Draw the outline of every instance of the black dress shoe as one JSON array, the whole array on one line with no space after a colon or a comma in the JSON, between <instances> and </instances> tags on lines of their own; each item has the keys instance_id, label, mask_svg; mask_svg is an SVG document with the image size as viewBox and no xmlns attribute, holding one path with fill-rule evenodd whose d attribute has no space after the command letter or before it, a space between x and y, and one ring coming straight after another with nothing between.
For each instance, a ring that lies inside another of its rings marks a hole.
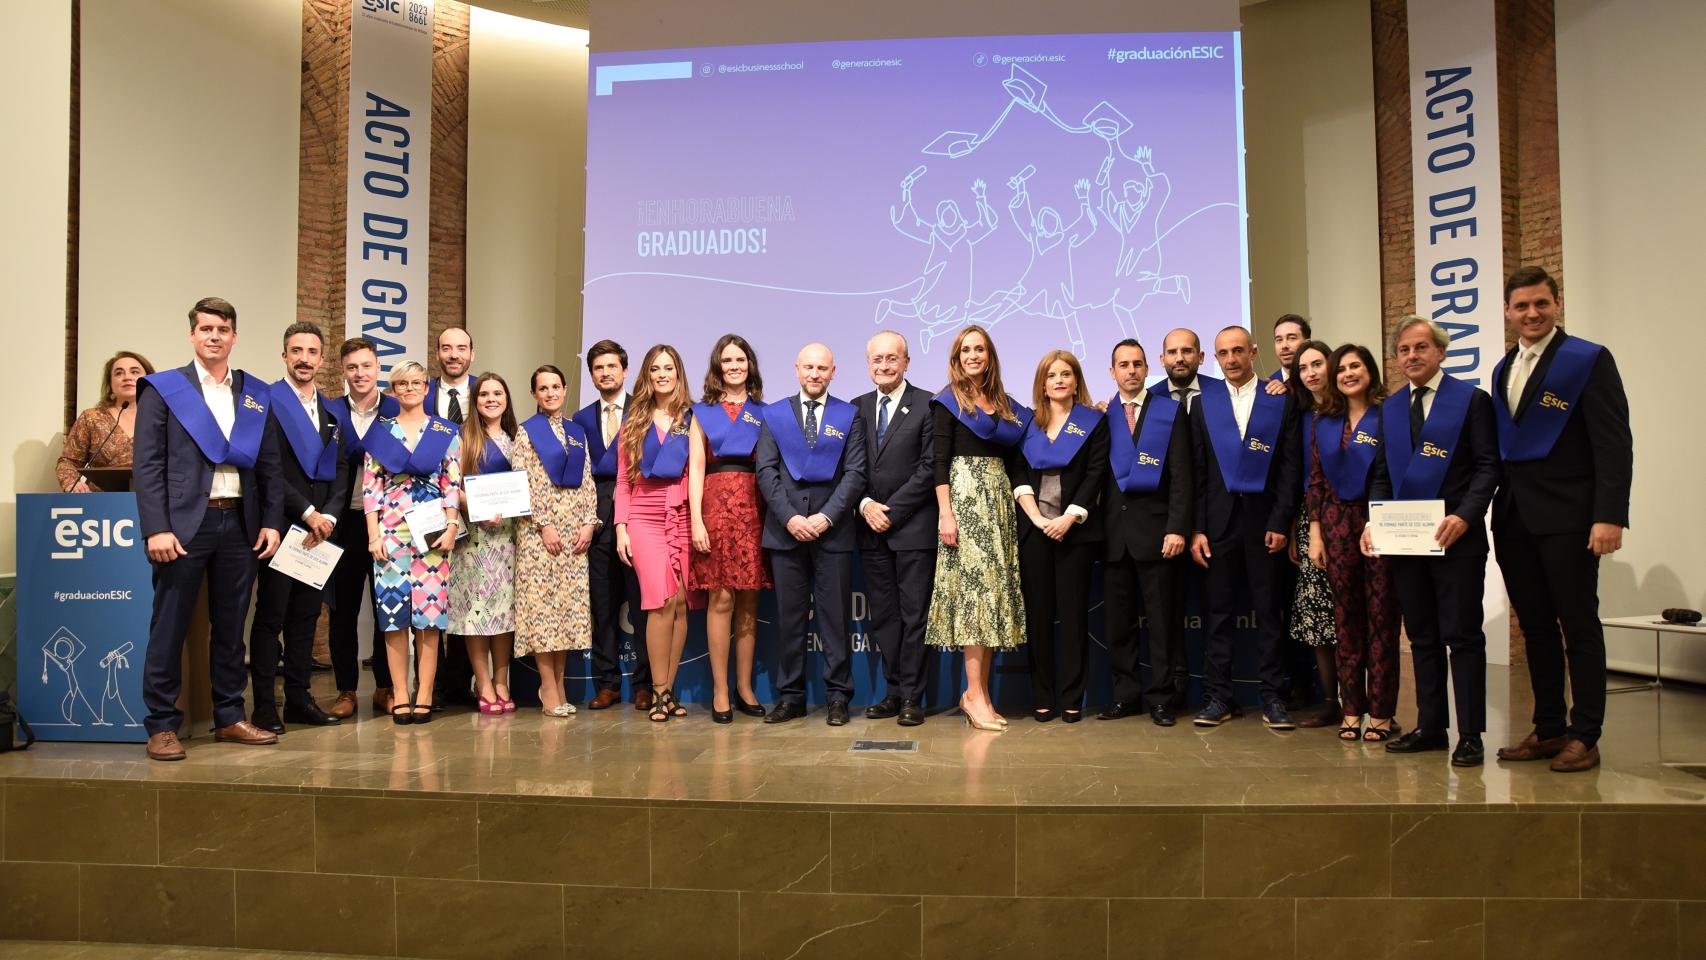
<instances>
[{"instance_id":1,"label":"black dress shoe","mask_svg":"<svg viewBox=\"0 0 1706 960\"><path fill-rule=\"evenodd\" d=\"M250 722L255 726L274 734L281 734L285 732L285 728L279 717L275 707L268 705L258 705L253 708Z\"/></svg>"},{"instance_id":2,"label":"black dress shoe","mask_svg":"<svg viewBox=\"0 0 1706 960\"><path fill-rule=\"evenodd\" d=\"M737 692L733 697L733 706L736 711L744 715L759 718L765 717L766 712L761 704L746 702Z\"/></svg>"},{"instance_id":3,"label":"black dress shoe","mask_svg":"<svg viewBox=\"0 0 1706 960\"><path fill-rule=\"evenodd\" d=\"M925 721L925 716L918 701L912 700L902 700L897 719L898 725L907 727L922 725Z\"/></svg>"},{"instance_id":4,"label":"black dress shoe","mask_svg":"<svg viewBox=\"0 0 1706 960\"><path fill-rule=\"evenodd\" d=\"M711 715L713 722L720 724L732 724L734 715L733 709L718 711L713 708Z\"/></svg>"},{"instance_id":5,"label":"black dress shoe","mask_svg":"<svg viewBox=\"0 0 1706 960\"><path fill-rule=\"evenodd\" d=\"M1048 709L1037 709L1033 710L1032 715L1034 720L1040 723L1046 723L1056 719L1060 711L1050 708Z\"/></svg>"},{"instance_id":6,"label":"black dress shoe","mask_svg":"<svg viewBox=\"0 0 1706 960\"><path fill-rule=\"evenodd\" d=\"M1448 736L1442 731L1425 731L1417 729L1404 734L1396 740L1386 743L1385 748L1386 752L1405 754L1447 750L1450 746Z\"/></svg>"},{"instance_id":7,"label":"black dress shoe","mask_svg":"<svg viewBox=\"0 0 1706 960\"><path fill-rule=\"evenodd\" d=\"M1480 736L1465 736L1460 739L1450 758L1451 765L1461 767L1472 767L1484 765L1484 747Z\"/></svg>"},{"instance_id":8,"label":"black dress shoe","mask_svg":"<svg viewBox=\"0 0 1706 960\"><path fill-rule=\"evenodd\" d=\"M1083 718L1083 713L1081 709L1079 710L1063 710L1061 713L1061 718L1064 723L1073 724L1080 722Z\"/></svg>"},{"instance_id":9,"label":"black dress shoe","mask_svg":"<svg viewBox=\"0 0 1706 960\"><path fill-rule=\"evenodd\" d=\"M1142 712L1141 704L1134 702L1114 702L1098 714L1097 718L1101 720L1111 720L1120 719L1136 715Z\"/></svg>"},{"instance_id":10,"label":"black dress shoe","mask_svg":"<svg viewBox=\"0 0 1706 960\"><path fill-rule=\"evenodd\" d=\"M764 718L764 723L769 724L785 723L806 716L806 710L804 705L786 702L778 702Z\"/></svg>"},{"instance_id":11,"label":"black dress shoe","mask_svg":"<svg viewBox=\"0 0 1706 960\"><path fill-rule=\"evenodd\" d=\"M328 662L315 659L311 661L311 670L318 672L324 672L333 670L333 665Z\"/></svg>"},{"instance_id":12,"label":"black dress shoe","mask_svg":"<svg viewBox=\"0 0 1706 960\"><path fill-rule=\"evenodd\" d=\"M837 700L829 702L826 723L831 726L843 726L849 722L849 709L846 701Z\"/></svg>"},{"instance_id":13,"label":"black dress shoe","mask_svg":"<svg viewBox=\"0 0 1706 960\"><path fill-rule=\"evenodd\" d=\"M339 718L327 713L316 704L312 703L301 705L287 704L284 711L284 721L295 724L324 726L337 725L341 722Z\"/></svg>"},{"instance_id":14,"label":"black dress shoe","mask_svg":"<svg viewBox=\"0 0 1706 960\"><path fill-rule=\"evenodd\" d=\"M891 694L879 702L866 707L864 712L867 719L888 719L896 717L901 709L902 701L899 697Z\"/></svg>"},{"instance_id":15,"label":"black dress shoe","mask_svg":"<svg viewBox=\"0 0 1706 960\"><path fill-rule=\"evenodd\" d=\"M1173 727L1176 723L1176 715L1168 705L1157 703L1150 707L1149 714L1152 721L1155 725L1163 727Z\"/></svg>"}]
</instances>

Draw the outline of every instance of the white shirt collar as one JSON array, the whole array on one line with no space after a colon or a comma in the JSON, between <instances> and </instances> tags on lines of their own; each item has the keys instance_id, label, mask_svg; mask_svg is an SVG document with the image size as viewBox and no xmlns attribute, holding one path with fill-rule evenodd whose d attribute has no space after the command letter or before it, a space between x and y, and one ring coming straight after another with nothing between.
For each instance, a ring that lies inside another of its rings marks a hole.
<instances>
[{"instance_id":1,"label":"white shirt collar","mask_svg":"<svg viewBox=\"0 0 1706 960\"><path fill-rule=\"evenodd\" d=\"M1122 393L1117 395L1118 402L1122 404L1129 404L1133 403L1137 404L1140 411L1148 394L1148 389L1140 389L1134 398L1126 398Z\"/></svg>"},{"instance_id":2,"label":"white shirt collar","mask_svg":"<svg viewBox=\"0 0 1706 960\"><path fill-rule=\"evenodd\" d=\"M1240 396L1254 392L1259 386L1261 382L1261 378L1253 375L1241 386L1234 385L1229 379L1225 381L1230 393L1236 396Z\"/></svg>"},{"instance_id":3,"label":"white shirt collar","mask_svg":"<svg viewBox=\"0 0 1706 960\"><path fill-rule=\"evenodd\" d=\"M365 415L376 412L383 398L382 392L377 390L373 392L371 404L367 408L358 407L346 384L346 403L351 412Z\"/></svg>"},{"instance_id":4,"label":"white shirt collar","mask_svg":"<svg viewBox=\"0 0 1706 960\"><path fill-rule=\"evenodd\" d=\"M801 406L802 415L806 409L805 404L809 402L815 402L819 404L820 408L826 405L828 397L827 391L823 394L815 398L810 398L802 388L798 395Z\"/></svg>"},{"instance_id":5,"label":"white shirt collar","mask_svg":"<svg viewBox=\"0 0 1706 960\"><path fill-rule=\"evenodd\" d=\"M214 379L205 366L201 364L198 357L193 360L193 364L196 370L198 386L207 384ZM228 363L225 377L223 381L219 381L220 385L229 386L234 384L233 368Z\"/></svg>"},{"instance_id":6,"label":"white shirt collar","mask_svg":"<svg viewBox=\"0 0 1706 960\"><path fill-rule=\"evenodd\" d=\"M467 396L469 383L472 378L466 374L458 381L453 382L447 379L441 377L439 383L440 389L446 390L451 389L455 389L459 391L459 396Z\"/></svg>"},{"instance_id":7,"label":"white shirt collar","mask_svg":"<svg viewBox=\"0 0 1706 960\"><path fill-rule=\"evenodd\" d=\"M1169 396L1175 391L1182 389L1189 393L1201 393L1200 375L1193 375L1191 381L1182 388L1177 385L1168 377L1166 390L1167 389Z\"/></svg>"},{"instance_id":8,"label":"white shirt collar","mask_svg":"<svg viewBox=\"0 0 1706 960\"><path fill-rule=\"evenodd\" d=\"M907 382L903 376L891 390L878 390L879 397L888 397L893 405L898 405L901 397L904 393L907 387Z\"/></svg>"},{"instance_id":9,"label":"white shirt collar","mask_svg":"<svg viewBox=\"0 0 1706 960\"><path fill-rule=\"evenodd\" d=\"M618 412L625 412L625 408L627 395L623 392L618 394L614 400L606 401L601 394L596 404L599 412L604 412L609 405L613 404L616 408Z\"/></svg>"},{"instance_id":10,"label":"white shirt collar","mask_svg":"<svg viewBox=\"0 0 1706 960\"><path fill-rule=\"evenodd\" d=\"M1522 346L1519 342L1519 353L1527 352L1537 359L1541 356L1558 334L1558 329L1555 325L1547 334L1531 346Z\"/></svg>"},{"instance_id":11,"label":"white shirt collar","mask_svg":"<svg viewBox=\"0 0 1706 960\"><path fill-rule=\"evenodd\" d=\"M1424 386L1432 393L1437 395L1445 374L1442 367Z\"/></svg>"}]
</instances>

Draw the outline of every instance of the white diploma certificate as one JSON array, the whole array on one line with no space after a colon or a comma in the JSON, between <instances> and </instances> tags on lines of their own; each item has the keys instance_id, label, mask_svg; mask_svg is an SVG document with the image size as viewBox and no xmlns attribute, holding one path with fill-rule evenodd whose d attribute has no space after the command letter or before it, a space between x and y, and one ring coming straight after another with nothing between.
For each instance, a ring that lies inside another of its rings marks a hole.
<instances>
[{"instance_id":1,"label":"white diploma certificate","mask_svg":"<svg viewBox=\"0 0 1706 960\"><path fill-rule=\"evenodd\" d=\"M1445 516L1444 500L1421 500L1370 501L1368 531L1372 549L1376 556L1443 556L1445 551L1435 540L1436 533Z\"/></svg>"},{"instance_id":2,"label":"white diploma certificate","mask_svg":"<svg viewBox=\"0 0 1706 960\"><path fill-rule=\"evenodd\" d=\"M270 564L274 570L317 589L322 589L334 570L344 552L342 548L328 541L322 541L311 549L306 549L303 544L308 532L303 526L293 524L285 534L278 550L271 559Z\"/></svg>"},{"instance_id":3,"label":"white diploma certificate","mask_svg":"<svg viewBox=\"0 0 1706 960\"><path fill-rule=\"evenodd\" d=\"M415 504L406 510L404 515L415 546L424 553L432 551L432 542L438 534L447 528L448 522L442 498L435 499Z\"/></svg>"},{"instance_id":4,"label":"white diploma certificate","mask_svg":"<svg viewBox=\"0 0 1706 960\"><path fill-rule=\"evenodd\" d=\"M531 515L530 491L526 472L521 470L464 476L463 484L466 495L468 518L473 523Z\"/></svg>"}]
</instances>

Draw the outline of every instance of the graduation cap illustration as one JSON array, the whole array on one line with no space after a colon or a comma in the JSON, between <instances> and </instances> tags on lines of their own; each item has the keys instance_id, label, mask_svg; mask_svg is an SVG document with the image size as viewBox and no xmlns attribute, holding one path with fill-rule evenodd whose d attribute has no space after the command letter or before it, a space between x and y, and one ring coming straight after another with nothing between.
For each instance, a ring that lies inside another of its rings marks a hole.
<instances>
[{"instance_id":1,"label":"graduation cap illustration","mask_svg":"<svg viewBox=\"0 0 1706 960\"><path fill-rule=\"evenodd\" d=\"M1048 86L1038 78L1015 63L1011 68L1010 77L1001 83L1015 102L1034 113L1042 109Z\"/></svg>"},{"instance_id":2,"label":"graduation cap illustration","mask_svg":"<svg viewBox=\"0 0 1706 960\"><path fill-rule=\"evenodd\" d=\"M949 130L943 133L923 148L922 152L926 154L956 158L969 154L978 146L979 135L975 133Z\"/></svg>"},{"instance_id":3,"label":"graduation cap illustration","mask_svg":"<svg viewBox=\"0 0 1706 960\"><path fill-rule=\"evenodd\" d=\"M1098 136L1111 141L1128 132L1133 126L1132 121L1107 101L1103 100L1085 114L1082 123Z\"/></svg>"}]
</instances>

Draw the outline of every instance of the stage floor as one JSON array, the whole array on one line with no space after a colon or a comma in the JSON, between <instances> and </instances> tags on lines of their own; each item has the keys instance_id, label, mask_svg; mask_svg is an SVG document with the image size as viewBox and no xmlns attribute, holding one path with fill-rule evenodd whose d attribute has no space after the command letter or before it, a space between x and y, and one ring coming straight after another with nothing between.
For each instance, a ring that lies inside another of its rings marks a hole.
<instances>
[{"instance_id":1,"label":"stage floor","mask_svg":"<svg viewBox=\"0 0 1706 960\"><path fill-rule=\"evenodd\" d=\"M484 797L802 805L956 805L1032 808L1288 807L1439 804L1685 805L1706 802L1706 781L1674 765L1706 762L1706 692L1686 685L1610 696L1601 770L1585 775L1553 775L1544 764L1499 764L1492 751L1526 732L1531 701L1521 668L1490 667L1488 762L1484 768L1453 769L1442 752L1407 758L1388 755L1378 744L1340 743L1332 729L1269 732L1253 712L1218 729L1156 728L1143 716L1114 721L1039 724L1018 713L1005 734L974 731L954 711L934 712L921 728L865 719L857 708L848 727L828 727L822 709L779 728L739 715L733 725L715 725L700 704L683 720L653 724L629 705L557 721L528 708L500 718L459 710L439 714L431 725L399 727L371 716L365 692L357 721L330 728L293 728L272 748L217 744L203 731L188 740L189 760L177 763L149 762L140 745L46 743L0 761L1 777L233 785L291 791L356 791L472 799ZM855 753L849 749L856 739L915 739L917 752ZM1414 717L1412 693L1406 686L1398 717Z\"/></svg>"}]
</instances>

